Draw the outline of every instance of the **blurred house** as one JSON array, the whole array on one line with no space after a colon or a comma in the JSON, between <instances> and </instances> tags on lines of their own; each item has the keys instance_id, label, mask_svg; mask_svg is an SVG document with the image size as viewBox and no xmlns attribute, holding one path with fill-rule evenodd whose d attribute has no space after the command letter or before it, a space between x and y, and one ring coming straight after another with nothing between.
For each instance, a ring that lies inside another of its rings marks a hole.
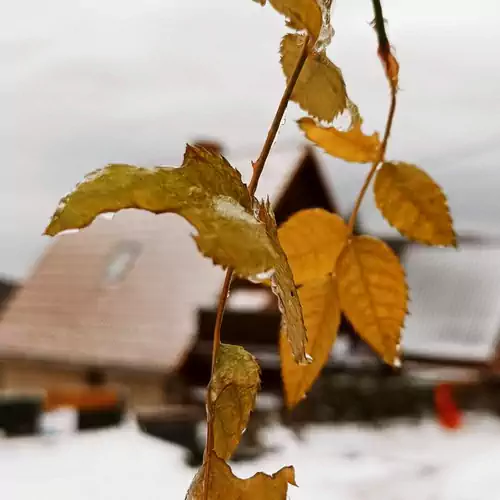
<instances>
[{"instance_id":1,"label":"blurred house","mask_svg":"<svg viewBox=\"0 0 500 500\"><path fill-rule=\"evenodd\" d=\"M110 217L100 217L86 230L57 237L39 262L31 276L5 308L0 325L0 389L26 390L78 388L98 385L125 388L134 407L155 406L182 400L182 384L178 384L177 375L189 385L204 386L208 379L216 299L225 273L198 254L191 237L193 228L180 217L169 214L156 216L145 212L129 210ZM460 250L434 249L407 244L399 238L385 240L403 259L411 289L411 315L408 319L402 342L406 370L427 374L436 367L473 365L475 370L490 367L495 359L500 320L500 248L480 240L464 241ZM264 390L276 391L280 386L277 344L280 316L268 289L236 279L223 326L223 340L245 345L258 357L263 367ZM269 171L275 175L264 176L258 194L262 196L269 193L275 208L278 223L282 223L293 213L303 208L320 207L336 213L338 208L313 151L307 148L289 155L270 154ZM327 370L347 370L365 364L382 370L381 363L354 333L345 317ZM248 175L251 167L248 161L241 170Z\"/></svg>"},{"instance_id":2,"label":"blurred house","mask_svg":"<svg viewBox=\"0 0 500 500\"><path fill-rule=\"evenodd\" d=\"M129 210L112 217L100 217L86 230L59 236L40 260L31 276L7 308L0 323L0 379L2 388L18 390L76 388L92 385L114 385L128 389L132 404L137 406L166 404L173 392L171 374L177 372L180 366L189 365L197 373L200 367L184 361L194 357L193 346L198 343L198 311L213 309L223 277L223 272L198 254L191 237L193 230L182 218L169 214L157 216L145 212ZM270 166L285 172L285 187L266 185L266 191L274 199L279 223L300 208L321 207L335 212L336 207L323 181L314 153L308 148L289 164ZM276 310L274 317L275 331L268 336L267 343L275 351L280 318Z\"/></svg>"},{"instance_id":3,"label":"blurred house","mask_svg":"<svg viewBox=\"0 0 500 500\"><path fill-rule=\"evenodd\" d=\"M2 310L6 305L9 300L12 299L16 291L19 287L18 284L10 280L4 279L0 279L0 315Z\"/></svg>"}]
</instances>

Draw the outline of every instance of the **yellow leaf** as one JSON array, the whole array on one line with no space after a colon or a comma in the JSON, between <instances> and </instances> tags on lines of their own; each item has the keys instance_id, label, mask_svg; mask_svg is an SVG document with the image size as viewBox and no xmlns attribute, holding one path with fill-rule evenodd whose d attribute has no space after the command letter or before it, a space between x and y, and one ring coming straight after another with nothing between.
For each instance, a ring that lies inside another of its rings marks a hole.
<instances>
[{"instance_id":1,"label":"yellow leaf","mask_svg":"<svg viewBox=\"0 0 500 500\"><path fill-rule=\"evenodd\" d=\"M71 193L62 199L45 232L52 236L67 229L79 229L87 226L100 214L130 208L144 209L154 213L173 212L185 217L199 232L194 238L200 251L221 266L234 268L237 274L247 277L272 269L277 256L272 243L267 236L265 226L254 216L251 199L238 171L232 168L222 155L201 147L187 146L183 164L180 168L164 167L149 169L128 165L114 164L89 174Z\"/></svg>"},{"instance_id":2,"label":"yellow leaf","mask_svg":"<svg viewBox=\"0 0 500 500\"><path fill-rule=\"evenodd\" d=\"M260 472L247 479L241 479L235 476L229 466L212 451L210 458L210 467L208 477L208 496L204 496L204 475L206 465L205 463L195 476L189 489L185 500L225 500L286 500L289 484L296 486L294 469L290 466L284 467L274 474L270 475Z\"/></svg>"},{"instance_id":3,"label":"yellow leaf","mask_svg":"<svg viewBox=\"0 0 500 500\"><path fill-rule=\"evenodd\" d=\"M358 333L388 364L395 365L399 364L399 348L401 331L407 310L407 287L403 269L398 258L384 242L368 236L354 236L344 249L337 260L336 273L338 281L339 297L342 309Z\"/></svg>"},{"instance_id":4,"label":"yellow leaf","mask_svg":"<svg viewBox=\"0 0 500 500\"><path fill-rule=\"evenodd\" d=\"M333 127L325 127L316 124L314 120L310 118L303 118L298 121L301 130L306 133L307 138L333 156L350 162L367 163L371 163L376 162L379 158L381 144L377 132L369 136L362 133L360 122L354 123L351 129L344 131L340 131Z\"/></svg>"},{"instance_id":5,"label":"yellow leaf","mask_svg":"<svg viewBox=\"0 0 500 500\"><path fill-rule=\"evenodd\" d=\"M214 450L219 457L225 460L229 459L235 450L246 427L252 410L254 406L256 397L260 384L260 368L254 357L240 346L220 344L214 375L209 386L209 414L214 433Z\"/></svg>"},{"instance_id":6,"label":"yellow leaf","mask_svg":"<svg viewBox=\"0 0 500 500\"><path fill-rule=\"evenodd\" d=\"M289 19L289 25L295 29L301 30L303 29L307 30L314 39L318 38L322 25L322 12L316 0L269 0L270 4L279 12Z\"/></svg>"},{"instance_id":7,"label":"yellow leaf","mask_svg":"<svg viewBox=\"0 0 500 500\"><path fill-rule=\"evenodd\" d=\"M441 189L428 174L414 165L403 163L387 163L383 164L377 173L374 186L376 204L388 222L396 228L400 233L409 238L426 244L452 246L456 246L456 238L451 217L445 196Z\"/></svg>"},{"instance_id":8,"label":"yellow leaf","mask_svg":"<svg viewBox=\"0 0 500 500\"><path fill-rule=\"evenodd\" d=\"M282 376L287 407L292 408L301 401L311 387L329 358L330 353L337 334L340 322L340 307L337 292L337 282L330 276L325 276L321 280L303 285L298 291L304 315L304 319L308 335L307 351L312 357L312 363L305 366L296 364L293 359L289 344L284 335L280 335L280 351Z\"/></svg>"},{"instance_id":9,"label":"yellow leaf","mask_svg":"<svg viewBox=\"0 0 500 500\"><path fill-rule=\"evenodd\" d=\"M347 98L344 80L340 69L330 61L324 52L317 52L311 49L294 89L291 99L298 104L302 109L318 119L330 122L346 108ZM281 45L281 64L287 80L291 78L305 41L305 36L298 34L287 34L283 39Z\"/></svg>"},{"instance_id":10,"label":"yellow leaf","mask_svg":"<svg viewBox=\"0 0 500 500\"><path fill-rule=\"evenodd\" d=\"M295 283L299 285L322 278L326 275L333 272L336 260L340 252L347 241L347 227L342 218L323 209L315 208L299 211L290 217L278 230L279 239L291 267Z\"/></svg>"},{"instance_id":11,"label":"yellow leaf","mask_svg":"<svg viewBox=\"0 0 500 500\"><path fill-rule=\"evenodd\" d=\"M282 314L282 328L285 332L290 343L294 358L297 363L307 363L308 359L305 348L307 341L307 336L303 318L302 310L291 270L286 255L281 246L278 237L278 232L274 214L268 200L259 204L258 209L259 219L264 222L269 238L273 242L274 250L279 256L274 265L274 272L271 278L271 288L273 292L278 298L279 307Z\"/></svg>"}]
</instances>

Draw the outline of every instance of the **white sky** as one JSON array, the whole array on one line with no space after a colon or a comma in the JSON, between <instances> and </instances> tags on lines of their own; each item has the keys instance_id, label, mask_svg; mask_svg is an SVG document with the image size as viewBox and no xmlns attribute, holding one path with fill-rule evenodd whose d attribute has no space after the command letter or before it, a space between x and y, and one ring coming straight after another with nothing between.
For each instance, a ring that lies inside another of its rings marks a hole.
<instances>
[{"instance_id":1,"label":"white sky","mask_svg":"<svg viewBox=\"0 0 500 500\"><path fill-rule=\"evenodd\" d=\"M0 145L4 164L0 170L0 274L24 278L48 240L40 235L58 200L87 172L114 160L144 164L179 164L185 143L205 136L222 141L230 157L256 157L285 83L278 62L279 41L285 30L281 16L249 0L31 0L16 0L5 5L0 18L0 110ZM478 0L472 5L464 0L384 0L390 35L401 64L402 93L388 157L415 162L428 169L448 193L458 229L500 233L500 201L496 200L500 181L500 97L500 60L498 56L500 8L495 0ZM375 36L368 24L372 17L370 0L338 0L333 19L337 33L328 54L343 70L351 97L360 105L367 131L382 128L386 113L387 89L375 51ZM326 167L343 206L349 206L367 168L326 159ZM294 121L302 114L293 104L277 141L281 148L302 140ZM363 214L365 225L374 232L388 229L369 201Z\"/></svg>"}]
</instances>

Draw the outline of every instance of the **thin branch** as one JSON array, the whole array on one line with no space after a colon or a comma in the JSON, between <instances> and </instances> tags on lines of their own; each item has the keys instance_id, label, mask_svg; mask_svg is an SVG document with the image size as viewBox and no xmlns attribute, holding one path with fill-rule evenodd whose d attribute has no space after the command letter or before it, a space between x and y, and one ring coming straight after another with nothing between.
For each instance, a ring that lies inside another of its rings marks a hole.
<instances>
[{"instance_id":1,"label":"thin branch","mask_svg":"<svg viewBox=\"0 0 500 500\"><path fill-rule=\"evenodd\" d=\"M254 171L250 182L248 188L250 195L254 195L261 175L275 139L285 112L295 86L308 55L308 49L310 36L307 36L295 68L288 82L278 107L261 152L257 160L253 164Z\"/></svg>"},{"instance_id":2,"label":"thin branch","mask_svg":"<svg viewBox=\"0 0 500 500\"><path fill-rule=\"evenodd\" d=\"M369 186L376 172L378 167L384 158L388 140L391 132L396 106L396 92L391 92L391 102L385 129L384 137L381 146L379 158L372 165L370 170L356 199L354 208L351 214L348 224L348 231L349 235L352 235L359 210L362 202Z\"/></svg>"},{"instance_id":3,"label":"thin branch","mask_svg":"<svg viewBox=\"0 0 500 500\"><path fill-rule=\"evenodd\" d=\"M356 201L348 223L348 229L349 235L352 235L359 210L364 197L380 163L384 161L387 145L391 131L396 107L396 98L398 87L398 76L399 66L397 61L391 52L391 46L385 28L385 21L380 0L372 0L374 12L374 20L373 24L377 35L378 43L378 54L383 65L390 88L391 96L391 101L385 128L384 136L381 144L379 157L372 165L370 170L366 177Z\"/></svg>"},{"instance_id":4,"label":"thin branch","mask_svg":"<svg viewBox=\"0 0 500 500\"><path fill-rule=\"evenodd\" d=\"M379 50L388 53L390 50L390 45L388 37L385 30L385 21L381 4L379 0L372 0L372 2L374 13L374 18L373 25L377 34Z\"/></svg>"},{"instance_id":5,"label":"thin branch","mask_svg":"<svg viewBox=\"0 0 500 500\"><path fill-rule=\"evenodd\" d=\"M221 327L225 308L229 294L233 273L233 269L228 269L226 273L224 282L220 293L216 316L213 340L211 371L211 380L214 374L217 358L221 341ZM208 486L209 468L211 452L214 447L213 417L213 413L211 409L210 399L210 389L207 392L207 434L206 445L204 455L204 463L206 463L204 471L204 498L208 500Z\"/></svg>"},{"instance_id":6,"label":"thin branch","mask_svg":"<svg viewBox=\"0 0 500 500\"><path fill-rule=\"evenodd\" d=\"M259 180L276 137L289 101L300 74L308 55L310 38L308 34L294 70L287 84L279 104L260 154L258 158L253 164L253 173L248 188L249 193L253 197L257 188ZM233 269L228 269L225 278L218 302L216 320L214 330L211 371L211 378L213 377L217 358L221 341L221 329L224 312L229 294L233 273ZM205 452L205 461L203 487L203 496L204 500L208 500L209 496L209 482L211 459L210 461L211 452L214 446L214 438L212 416L208 390L207 395L207 409L208 415L207 436Z\"/></svg>"}]
</instances>

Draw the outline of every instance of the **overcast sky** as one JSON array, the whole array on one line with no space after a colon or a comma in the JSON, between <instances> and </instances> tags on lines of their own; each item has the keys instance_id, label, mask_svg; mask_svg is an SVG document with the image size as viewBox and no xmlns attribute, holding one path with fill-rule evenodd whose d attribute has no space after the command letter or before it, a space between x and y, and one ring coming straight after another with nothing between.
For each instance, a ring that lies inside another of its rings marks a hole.
<instances>
[{"instance_id":1,"label":"overcast sky","mask_svg":"<svg viewBox=\"0 0 500 500\"><path fill-rule=\"evenodd\" d=\"M179 164L185 143L204 136L222 141L230 158L256 157L284 85L278 57L279 40L285 31L282 18L271 9L248 0L17 0L4 5L0 19L1 98L0 147L3 163L0 173L0 274L18 278L25 277L48 241L40 235L58 201L86 172L114 161L153 164ZM500 234L500 161L500 35L498 31L499 9L497 0L478 0L472 4L463 0L384 0L390 37L400 61L402 90L388 157L417 163L430 171L448 193L458 229ZM387 88L375 52L375 36L368 24L372 17L370 0L338 0L333 19L337 35L327 53L343 70L351 98L360 105L367 131L382 128L387 111ZM326 170L343 206L348 207L366 170L364 166L346 164L324 158ZM302 114L293 104L277 141L282 151L302 140L294 121ZM362 215L369 230L384 232L387 228L368 199Z\"/></svg>"}]
</instances>

